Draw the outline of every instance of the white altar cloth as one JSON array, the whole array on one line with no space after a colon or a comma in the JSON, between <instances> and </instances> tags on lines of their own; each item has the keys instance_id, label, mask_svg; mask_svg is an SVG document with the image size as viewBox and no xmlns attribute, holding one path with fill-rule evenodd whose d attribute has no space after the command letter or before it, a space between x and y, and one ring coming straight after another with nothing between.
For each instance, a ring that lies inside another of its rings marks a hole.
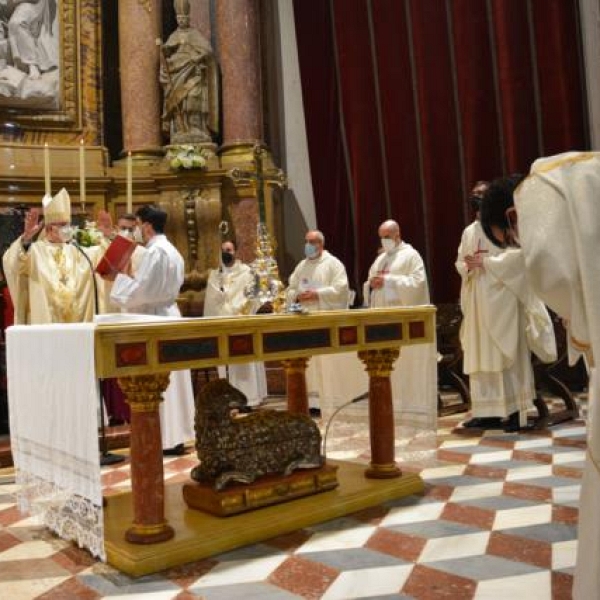
<instances>
[{"instance_id":1,"label":"white altar cloth","mask_svg":"<svg viewBox=\"0 0 600 600\"><path fill-rule=\"evenodd\" d=\"M103 516L98 439L98 415L99 401L94 362L94 324L65 324L14 326L7 330L7 365L11 447L16 473L18 509L38 516L44 524L64 539L72 540L105 561Z\"/></svg>"}]
</instances>

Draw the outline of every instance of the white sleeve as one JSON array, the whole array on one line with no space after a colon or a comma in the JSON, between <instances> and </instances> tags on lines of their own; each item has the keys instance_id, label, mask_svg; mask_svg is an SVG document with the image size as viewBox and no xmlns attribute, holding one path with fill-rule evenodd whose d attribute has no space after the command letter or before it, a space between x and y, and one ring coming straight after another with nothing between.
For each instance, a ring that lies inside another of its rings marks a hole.
<instances>
[{"instance_id":1,"label":"white sleeve","mask_svg":"<svg viewBox=\"0 0 600 600\"><path fill-rule=\"evenodd\" d=\"M170 286L166 280L169 276L170 270L170 265L168 257L165 252L158 249L145 253L133 278L123 274L118 274L114 281L111 293L111 300L126 310L133 312L141 306L169 304L175 301L178 289L173 294L174 286Z\"/></svg>"}]
</instances>

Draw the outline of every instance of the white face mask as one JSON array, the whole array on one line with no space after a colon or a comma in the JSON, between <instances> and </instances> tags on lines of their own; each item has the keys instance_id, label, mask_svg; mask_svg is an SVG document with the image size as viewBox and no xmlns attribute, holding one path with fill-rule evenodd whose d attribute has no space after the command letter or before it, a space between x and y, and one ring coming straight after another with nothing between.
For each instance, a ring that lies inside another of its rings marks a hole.
<instances>
[{"instance_id":1,"label":"white face mask","mask_svg":"<svg viewBox=\"0 0 600 600\"><path fill-rule=\"evenodd\" d=\"M73 227L69 225L65 225L58 228L57 233L60 240L64 243L70 242L73 237Z\"/></svg>"},{"instance_id":2,"label":"white face mask","mask_svg":"<svg viewBox=\"0 0 600 600\"><path fill-rule=\"evenodd\" d=\"M134 235L134 232L126 228L121 228L123 229L119 229L118 234L124 237L129 239L133 239Z\"/></svg>"},{"instance_id":3,"label":"white face mask","mask_svg":"<svg viewBox=\"0 0 600 600\"><path fill-rule=\"evenodd\" d=\"M133 238L135 242L142 244L144 243L141 227L137 225L134 229L133 234Z\"/></svg>"},{"instance_id":4,"label":"white face mask","mask_svg":"<svg viewBox=\"0 0 600 600\"><path fill-rule=\"evenodd\" d=\"M396 246L396 242L394 240L387 238L381 238L381 245L383 249L385 252L389 252L393 250Z\"/></svg>"}]
</instances>

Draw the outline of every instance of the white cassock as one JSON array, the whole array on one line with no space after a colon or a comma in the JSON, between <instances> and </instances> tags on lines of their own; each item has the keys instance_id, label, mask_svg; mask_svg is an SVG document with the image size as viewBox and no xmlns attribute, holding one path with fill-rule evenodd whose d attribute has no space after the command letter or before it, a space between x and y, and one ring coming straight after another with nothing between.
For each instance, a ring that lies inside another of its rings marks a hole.
<instances>
[{"instance_id":1,"label":"white cassock","mask_svg":"<svg viewBox=\"0 0 600 600\"><path fill-rule=\"evenodd\" d=\"M118 274L113 284L110 299L127 312L161 316L180 317L180 312L175 302L184 278L184 259L163 234L152 237L147 246L133 279L125 274ZM164 400L160 405L161 432L163 448L170 448L180 443L195 439L194 426L195 409L190 370L171 371L170 384L164 394Z\"/></svg>"},{"instance_id":2,"label":"white cassock","mask_svg":"<svg viewBox=\"0 0 600 600\"><path fill-rule=\"evenodd\" d=\"M460 335L463 352L463 371L469 375L473 417L506 417L515 412L528 410L535 396L534 382L530 356L525 339L526 320L523 306L503 280L520 275L524 277L523 267L514 254L506 260L500 258L506 251L496 246L487 239L479 221L474 221L463 232L455 266L461 276L461 307L463 314ZM464 257L481 253L487 261L484 269L467 270Z\"/></svg>"},{"instance_id":3,"label":"white cassock","mask_svg":"<svg viewBox=\"0 0 600 600\"><path fill-rule=\"evenodd\" d=\"M552 310L568 321L569 340L580 348L587 346L590 371L587 430L587 451L579 508L578 546L573 591L574 600L586 600L600 597L600 418L598 403L600 396L597 368L592 365L600 357L600 152L579 153L574 152L538 160L533 165L529 176L515 191L515 204L517 208L520 240L531 285Z\"/></svg>"},{"instance_id":4,"label":"white cassock","mask_svg":"<svg viewBox=\"0 0 600 600\"><path fill-rule=\"evenodd\" d=\"M324 249L317 259L303 259L296 267L290 276L286 296L288 304L295 302L298 294L307 291L316 291L318 295L318 300L303 301L301 306L311 312L344 309L348 309L349 291L346 270L342 262ZM330 378L339 372L334 371L336 362L331 355L316 356L310 359L306 372L306 380L309 406L315 408L322 404L324 393L323 385L326 378Z\"/></svg>"},{"instance_id":5,"label":"white cassock","mask_svg":"<svg viewBox=\"0 0 600 600\"><path fill-rule=\"evenodd\" d=\"M403 347L391 375L392 395L398 427L412 430L435 430L437 421L437 356L435 343ZM369 270L369 280L377 274L385 275L384 288L371 291L368 281L364 285L365 304L374 308L385 307L423 305L429 304L428 284L422 258L414 248L403 241L390 252L379 254ZM369 389L369 382L364 365L355 354L331 355L337 361L336 372L344 374L338 378L327 377L323 379L324 395L324 417L337 407ZM342 413L350 416L366 416L366 402L347 407Z\"/></svg>"},{"instance_id":6,"label":"white cassock","mask_svg":"<svg viewBox=\"0 0 600 600\"><path fill-rule=\"evenodd\" d=\"M225 316L234 316L242 314L248 301L245 295L245 287L253 282L253 277L250 267L237 259L231 267L222 266L218 269L211 270L208 279L204 304L204 317ZM267 395L267 384L264 363L260 362L252 362L218 367L219 377L227 378L230 383L244 393L250 406L258 406Z\"/></svg>"}]
</instances>

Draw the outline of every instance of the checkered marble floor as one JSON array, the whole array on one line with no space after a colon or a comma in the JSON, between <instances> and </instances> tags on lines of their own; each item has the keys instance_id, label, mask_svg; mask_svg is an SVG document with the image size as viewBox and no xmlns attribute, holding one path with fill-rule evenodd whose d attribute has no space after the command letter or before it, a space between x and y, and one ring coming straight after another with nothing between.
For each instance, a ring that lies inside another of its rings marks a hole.
<instances>
[{"instance_id":1,"label":"checkered marble floor","mask_svg":"<svg viewBox=\"0 0 600 600\"><path fill-rule=\"evenodd\" d=\"M282 600L296 598L372 598L488 600L514 598L563 600L570 598L577 539L578 498L585 451L585 425L582 420L557 425L546 431L510 434L499 431L476 432L455 428L465 415L441 418L435 447L408 454L413 460L400 463L404 471L419 472L426 483L426 494L396 501L221 555L136 580L92 559L89 554L59 539L18 513L13 500L14 485L11 470L0 471L0 596L11 600L56 599L142 598L146 600L237 599ZM367 461L364 443L364 425L341 426L332 442L332 457ZM117 494L130 487L128 462L102 469L106 495ZM165 460L165 476L172 481L184 479L195 462L192 454Z\"/></svg>"}]
</instances>

